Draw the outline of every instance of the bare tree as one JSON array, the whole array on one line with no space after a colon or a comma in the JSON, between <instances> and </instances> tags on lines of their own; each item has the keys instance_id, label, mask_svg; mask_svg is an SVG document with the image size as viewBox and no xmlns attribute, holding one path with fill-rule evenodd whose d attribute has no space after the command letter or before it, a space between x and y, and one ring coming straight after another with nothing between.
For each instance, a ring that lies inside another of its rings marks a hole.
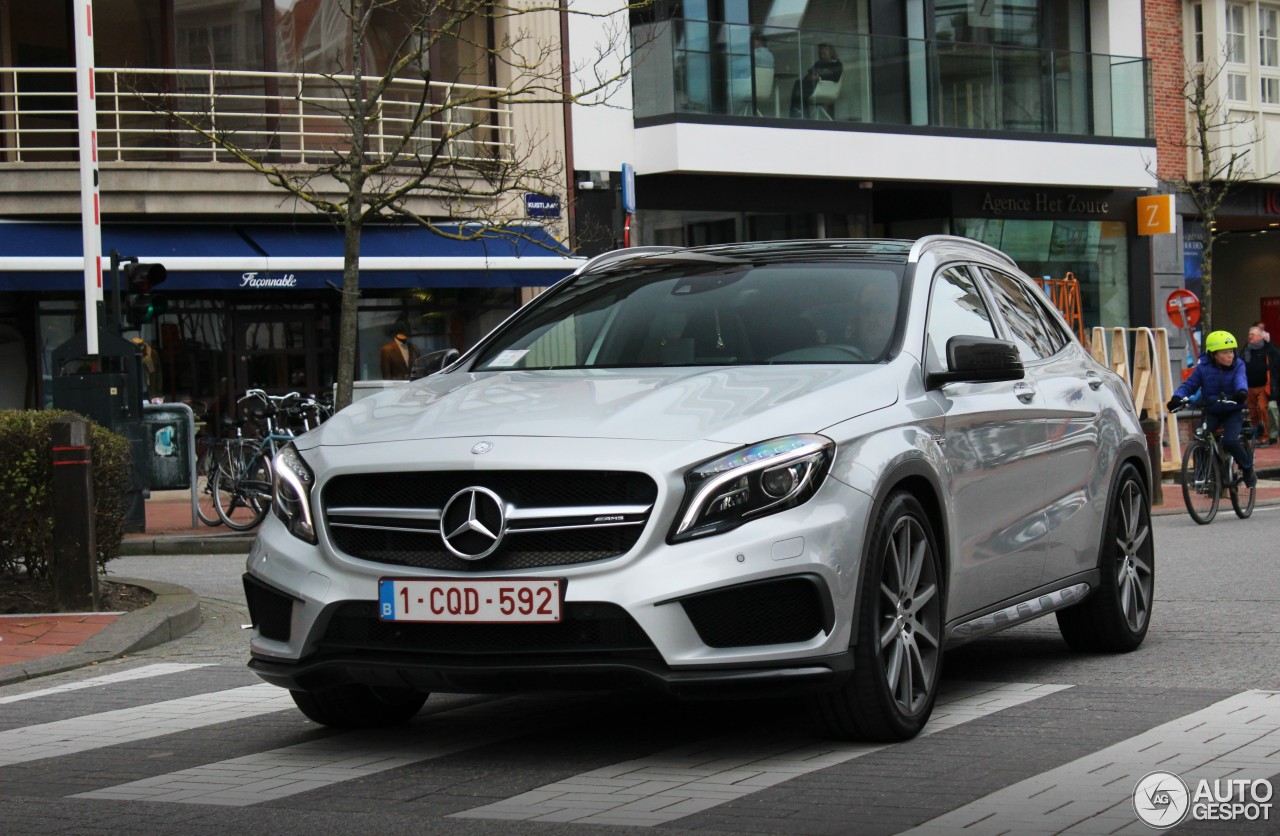
<instances>
[{"instance_id":1,"label":"bare tree","mask_svg":"<svg viewBox=\"0 0 1280 836\"><path fill-rule=\"evenodd\" d=\"M1260 139L1251 116L1233 110L1220 94L1220 79L1227 65L1225 53L1222 61L1186 67L1181 96L1187 107L1187 119L1184 139L1174 147L1189 154L1191 169L1183 179L1159 177L1159 181L1175 193L1187 196L1197 212L1205 231L1202 265L1203 297L1201 301L1203 327L1206 332L1212 329L1213 260L1217 214L1222 205L1239 186L1265 179L1271 175L1256 175L1251 156Z\"/></svg>"},{"instance_id":2,"label":"bare tree","mask_svg":"<svg viewBox=\"0 0 1280 836\"><path fill-rule=\"evenodd\" d=\"M205 91L138 93L152 111L163 114L192 140L252 169L295 201L329 218L344 234L336 400L339 408L350 403L356 361L359 260L363 227L372 221L409 221L447 238L469 240L501 237L537 241L512 222L517 202L526 193L561 195L568 175L552 132L514 131L517 108L580 103L607 105L626 76L627 31L617 28L583 65L572 66L564 59L559 36L561 16L573 13L605 18L629 7L622 3L611 13L571 12L553 0L330 0L320 5L330 17L293 60L310 71L268 79L265 112L217 112Z\"/></svg>"}]
</instances>

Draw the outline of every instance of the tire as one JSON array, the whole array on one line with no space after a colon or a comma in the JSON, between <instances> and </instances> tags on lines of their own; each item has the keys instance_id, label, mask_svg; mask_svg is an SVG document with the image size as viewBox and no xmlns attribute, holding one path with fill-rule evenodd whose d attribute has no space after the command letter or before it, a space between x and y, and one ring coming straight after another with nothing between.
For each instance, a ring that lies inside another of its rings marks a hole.
<instances>
[{"instance_id":1,"label":"tire","mask_svg":"<svg viewBox=\"0 0 1280 836\"><path fill-rule=\"evenodd\" d=\"M1215 517L1220 503L1222 487L1212 449L1206 441L1196 440L1190 443L1184 451L1181 474L1182 491L1185 505L1192 519L1203 525L1209 524Z\"/></svg>"},{"instance_id":2,"label":"tire","mask_svg":"<svg viewBox=\"0 0 1280 836\"><path fill-rule=\"evenodd\" d=\"M840 690L811 696L809 706L816 723L831 737L868 741L899 741L916 736L925 725L934 707L942 666L943 595L941 583L941 561L932 525L920 501L905 491L890 493L871 532L872 541L860 590L854 664L850 680Z\"/></svg>"},{"instance_id":3,"label":"tire","mask_svg":"<svg viewBox=\"0 0 1280 836\"><path fill-rule=\"evenodd\" d=\"M241 446L241 453L245 458L230 450L222 467L217 470L211 486L213 492L216 513L223 523L233 530L240 531L250 530L262 522L270 506L269 495L271 479L270 465L266 456L248 452L256 448L250 441ZM268 492L265 500L263 496L264 489Z\"/></svg>"},{"instance_id":4,"label":"tire","mask_svg":"<svg viewBox=\"0 0 1280 836\"><path fill-rule=\"evenodd\" d=\"M204 524L210 526L217 526L223 524L217 513L216 504L213 488L213 476L200 473L197 477L197 504L196 509L199 520Z\"/></svg>"},{"instance_id":5,"label":"tire","mask_svg":"<svg viewBox=\"0 0 1280 836\"><path fill-rule=\"evenodd\" d=\"M222 457L222 449L216 440L207 444L197 463L196 505L198 517L203 524L210 526L217 526L222 524L216 512L212 481Z\"/></svg>"},{"instance_id":6,"label":"tire","mask_svg":"<svg viewBox=\"0 0 1280 836\"><path fill-rule=\"evenodd\" d=\"M1078 651L1128 652L1136 649L1142 642L1149 626L1153 599L1155 566L1149 499L1137 469L1132 463L1126 463L1122 468L1112 495L1099 556L1100 584L1093 594L1083 602L1057 613L1058 628L1069 646Z\"/></svg>"},{"instance_id":7,"label":"tire","mask_svg":"<svg viewBox=\"0 0 1280 836\"><path fill-rule=\"evenodd\" d=\"M1242 480L1242 474L1238 470L1238 466L1233 464L1231 468L1233 474L1229 489L1229 496L1235 514L1241 519L1246 519L1251 516L1256 502L1256 483L1254 488L1246 487ZM1242 442L1248 455L1251 459L1254 453L1252 442Z\"/></svg>"},{"instance_id":8,"label":"tire","mask_svg":"<svg viewBox=\"0 0 1280 836\"><path fill-rule=\"evenodd\" d=\"M406 723L419 712L429 695L405 688L374 687L358 684L347 684L319 691L290 691L292 698L304 715L313 721L325 726L348 729L384 727Z\"/></svg>"}]
</instances>

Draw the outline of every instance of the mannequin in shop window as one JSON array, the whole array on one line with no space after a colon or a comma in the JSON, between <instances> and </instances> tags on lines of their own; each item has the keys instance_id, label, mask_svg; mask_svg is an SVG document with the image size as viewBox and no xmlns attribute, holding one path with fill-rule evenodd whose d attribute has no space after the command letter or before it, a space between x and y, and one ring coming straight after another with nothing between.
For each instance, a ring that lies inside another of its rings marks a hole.
<instances>
[{"instance_id":1,"label":"mannequin in shop window","mask_svg":"<svg viewBox=\"0 0 1280 836\"><path fill-rule=\"evenodd\" d=\"M409 340L407 334L403 332L397 332L392 340L381 348L381 368L382 378L388 380L410 380L410 370L414 361L419 356L419 352Z\"/></svg>"}]
</instances>

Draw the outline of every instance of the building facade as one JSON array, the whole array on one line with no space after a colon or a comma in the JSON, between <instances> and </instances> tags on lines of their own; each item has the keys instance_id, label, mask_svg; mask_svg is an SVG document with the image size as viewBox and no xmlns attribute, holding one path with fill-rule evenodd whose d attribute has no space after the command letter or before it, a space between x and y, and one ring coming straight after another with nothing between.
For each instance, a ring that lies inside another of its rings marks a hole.
<instances>
[{"instance_id":1,"label":"building facade","mask_svg":"<svg viewBox=\"0 0 1280 836\"><path fill-rule=\"evenodd\" d=\"M1208 229L1189 200L1180 202L1182 217L1181 251L1174 254L1182 265L1183 286L1202 292L1199 257L1208 235L1214 238L1212 306L1213 327L1231 330L1242 341L1249 326L1260 320L1268 323L1274 339L1280 334L1280 2L1179 2L1164 0L1156 5L1182 23L1181 46L1187 69L1208 80L1207 99L1219 105L1217 121L1223 128L1215 133L1215 161L1232 152L1240 154L1240 179L1215 214L1215 226ZM1169 160L1171 178L1197 182L1205 176L1194 142L1178 141L1188 133L1186 121L1169 130L1170 153L1161 152L1161 160ZM1183 99L1183 119L1188 113Z\"/></svg>"},{"instance_id":2,"label":"building facade","mask_svg":"<svg viewBox=\"0 0 1280 836\"><path fill-rule=\"evenodd\" d=\"M352 136L342 117L340 76L353 68L353 37L337 0L99 0L94 4L99 157L103 251L166 265L165 312L125 336L138 336L152 348L148 397L187 402L213 419L248 388L323 393L334 385L343 250L342 229L177 122L175 113L197 114L264 160L300 174L328 161ZM391 82L367 131L372 160L411 129L413 155L452 155L436 189L420 188L402 198L405 206L446 233L442 238L413 223L367 226L363 237L357 380L383 379L382 348L404 333L414 355L445 347L465 349L528 298L575 267L561 243L567 231L558 196L564 193L565 106L513 101L512 90L530 86L521 61L493 60L500 50L524 48L547 61L538 85L554 87L560 77L560 17L552 11L513 17L477 16L435 35L421 68L410 67ZM7 363L0 365L0 409L48 405L56 349L85 326L71 0L0 3L0 340ZM378 10L359 55L366 80L384 74L414 22L407 3ZM493 190L482 173L505 166L539 172L538 188ZM407 128L422 100L432 108L432 120ZM104 270L106 321L112 319L112 274ZM391 168L390 181L419 164L411 155ZM327 180L316 187L328 198L341 198L342 186ZM497 224L508 228L475 238L474 231Z\"/></svg>"},{"instance_id":3,"label":"building facade","mask_svg":"<svg viewBox=\"0 0 1280 836\"><path fill-rule=\"evenodd\" d=\"M1157 153L1150 62L1146 56L1142 4L1101 0L996 0L988 4L938 0L828 2L818 0L669 0L630 18L636 53L629 115L574 111L573 136L579 229L586 215L604 247L622 239L624 220L618 193L622 163L635 166L635 211L628 234L634 244L694 244L791 237L966 235L1005 249L1030 275L1080 279L1085 326L1152 325L1154 316L1152 242L1136 233L1136 198L1155 189Z\"/></svg>"}]
</instances>

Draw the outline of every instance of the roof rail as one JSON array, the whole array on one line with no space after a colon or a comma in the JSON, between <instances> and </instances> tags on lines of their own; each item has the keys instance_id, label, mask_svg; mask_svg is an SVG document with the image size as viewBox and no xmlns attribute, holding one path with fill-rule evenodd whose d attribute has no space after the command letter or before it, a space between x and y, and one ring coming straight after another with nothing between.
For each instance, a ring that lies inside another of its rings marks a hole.
<instances>
[{"instance_id":1,"label":"roof rail","mask_svg":"<svg viewBox=\"0 0 1280 836\"><path fill-rule=\"evenodd\" d=\"M593 257L575 271L575 275L589 272L602 266L653 254L674 252L684 249L683 247L654 245L624 248L616 249Z\"/></svg>"},{"instance_id":2,"label":"roof rail","mask_svg":"<svg viewBox=\"0 0 1280 836\"><path fill-rule=\"evenodd\" d=\"M921 237L914 243L908 256L908 263L917 262L924 251L933 246L959 243L980 248L988 252L992 256L1007 263L1016 269L1020 269L1012 257L996 248L977 240L954 235L945 235L939 234Z\"/></svg>"}]
</instances>

